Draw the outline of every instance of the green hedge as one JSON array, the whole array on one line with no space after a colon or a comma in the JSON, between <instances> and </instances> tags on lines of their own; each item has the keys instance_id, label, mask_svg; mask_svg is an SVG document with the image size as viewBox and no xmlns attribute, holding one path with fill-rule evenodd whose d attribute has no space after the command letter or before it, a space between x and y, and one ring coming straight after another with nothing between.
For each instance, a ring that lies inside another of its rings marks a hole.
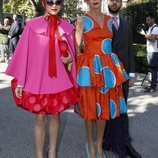
<instances>
[{"instance_id":1,"label":"green hedge","mask_svg":"<svg viewBox=\"0 0 158 158\"><path fill-rule=\"evenodd\" d=\"M146 14L149 13L153 13L155 15L155 19L158 24L158 0L154 2L151 2L153 1L137 4L129 6L126 8L122 10L121 11L121 15L130 22L132 26L133 36L134 43L145 44L146 42L146 41L143 37L143 36L138 33L141 29L143 26L142 24L146 25Z\"/></svg>"},{"instance_id":2,"label":"green hedge","mask_svg":"<svg viewBox=\"0 0 158 158\"><path fill-rule=\"evenodd\" d=\"M135 58L135 71L139 73L147 73L149 71L147 67L147 58L146 45L136 44L134 44Z\"/></svg>"},{"instance_id":3,"label":"green hedge","mask_svg":"<svg viewBox=\"0 0 158 158\"><path fill-rule=\"evenodd\" d=\"M140 57L146 57L146 45L140 44L134 44L134 48L135 56Z\"/></svg>"}]
</instances>

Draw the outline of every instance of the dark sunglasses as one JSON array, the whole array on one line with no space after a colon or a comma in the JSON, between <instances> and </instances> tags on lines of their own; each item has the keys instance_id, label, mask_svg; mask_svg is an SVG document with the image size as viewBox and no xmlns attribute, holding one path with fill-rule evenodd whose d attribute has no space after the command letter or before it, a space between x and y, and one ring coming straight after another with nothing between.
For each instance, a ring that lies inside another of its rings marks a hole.
<instances>
[{"instance_id":1,"label":"dark sunglasses","mask_svg":"<svg viewBox=\"0 0 158 158\"><path fill-rule=\"evenodd\" d=\"M63 4L63 0L46 0L46 4L50 6L55 5L53 4L58 5L62 5Z\"/></svg>"}]
</instances>

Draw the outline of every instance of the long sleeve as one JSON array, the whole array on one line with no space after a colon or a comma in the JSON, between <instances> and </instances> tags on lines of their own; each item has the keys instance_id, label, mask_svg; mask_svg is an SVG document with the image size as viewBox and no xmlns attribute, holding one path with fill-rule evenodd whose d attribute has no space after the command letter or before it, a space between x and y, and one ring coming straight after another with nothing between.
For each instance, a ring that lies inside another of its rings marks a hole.
<instances>
[{"instance_id":1,"label":"long sleeve","mask_svg":"<svg viewBox=\"0 0 158 158\"><path fill-rule=\"evenodd\" d=\"M73 32L65 37L67 38L69 45L69 49L72 55L73 61L71 69L71 74L75 82L76 80L76 63L75 58L76 54L74 46L74 36Z\"/></svg>"},{"instance_id":2,"label":"long sleeve","mask_svg":"<svg viewBox=\"0 0 158 158\"><path fill-rule=\"evenodd\" d=\"M17 79L18 80L18 84L20 84L22 86L26 85L25 84L26 75L27 71L27 67L28 63L27 64L28 57L29 41L29 34L30 30L28 25L27 25L24 30L20 39L14 53L12 58L10 62L8 68L7 66L6 74L11 76Z\"/></svg>"},{"instance_id":3,"label":"long sleeve","mask_svg":"<svg viewBox=\"0 0 158 158\"><path fill-rule=\"evenodd\" d=\"M133 42L132 31L130 23L129 26L129 33L128 37L129 37L128 43L128 47L129 59L129 73L134 73L135 72L135 68L134 53Z\"/></svg>"},{"instance_id":4,"label":"long sleeve","mask_svg":"<svg viewBox=\"0 0 158 158\"><path fill-rule=\"evenodd\" d=\"M17 24L15 25L13 30L12 28L9 33L9 34L11 37L12 38L13 38L18 35L19 35L20 29L20 24L19 23L15 23Z\"/></svg>"}]
</instances>

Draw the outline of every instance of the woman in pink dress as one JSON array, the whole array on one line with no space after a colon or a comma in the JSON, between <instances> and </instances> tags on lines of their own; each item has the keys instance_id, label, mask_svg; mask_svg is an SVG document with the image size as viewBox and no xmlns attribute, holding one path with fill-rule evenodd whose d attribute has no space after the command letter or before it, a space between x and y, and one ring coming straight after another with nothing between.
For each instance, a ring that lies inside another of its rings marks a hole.
<instances>
[{"instance_id":1,"label":"woman in pink dress","mask_svg":"<svg viewBox=\"0 0 158 158\"><path fill-rule=\"evenodd\" d=\"M77 90L75 84L76 76L74 43L73 38L73 33L74 27L66 21L57 17L63 3L63 0L42 0L42 2L46 12L45 15L28 21L17 46L11 61L6 71L6 74L14 77L12 84L13 94L17 105L24 109L36 114L36 118L34 130L37 158L43 158L43 150L45 138L45 128L47 115L50 114L51 118L49 124L49 131L50 135L48 157L51 158L56 158L56 147L60 121L59 114L66 109L78 101L78 97ZM67 70L67 66L71 61L71 70Z\"/></svg>"}]
</instances>

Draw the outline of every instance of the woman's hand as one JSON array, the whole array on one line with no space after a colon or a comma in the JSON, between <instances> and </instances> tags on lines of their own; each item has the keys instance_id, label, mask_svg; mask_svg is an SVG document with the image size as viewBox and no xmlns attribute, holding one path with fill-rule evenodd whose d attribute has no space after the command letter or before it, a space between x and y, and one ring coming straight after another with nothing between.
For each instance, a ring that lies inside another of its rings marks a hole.
<instances>
[{"instance_id":1,"label":"woman's hand","mask_svg":"<svg viewBox=\"0 0 158 158\"><path fill-rule=\"evenodd\" d=\"M23 87L18 85L17 86L15 89L15 93L16 97L20 98L21 100L22 97Z\"/></svg>"},{"instance_id":2,"label":"woman's hand","mask_svg":"<svg viewBox=\"0 0 158 158\"><path fill-rule=\"evenodd\" d=\"M65 57L61 56L61 59L64 64L67 64L72 62L72 56L70 52L68 50L68 57Z\"/></svg>"},{"instance_id":3,"label":"woman's hand","mask_svg":"<svg viewBox=\"0 0 158 158\"><path fill-rule=\"evenodd\" d=\"M133 87L135 82L135 77L130 77L129 82L129 87Z\"/></svg>"},{"instance_id":4,"label":"woman's hand","mask_svg":"<svg viewBox=\"0 0 158 158\"><path fill-rule=\"evenodd\" d=\"M78 53L77 56L78 57L84 53Z\"/></svg>"}]
</instances>

